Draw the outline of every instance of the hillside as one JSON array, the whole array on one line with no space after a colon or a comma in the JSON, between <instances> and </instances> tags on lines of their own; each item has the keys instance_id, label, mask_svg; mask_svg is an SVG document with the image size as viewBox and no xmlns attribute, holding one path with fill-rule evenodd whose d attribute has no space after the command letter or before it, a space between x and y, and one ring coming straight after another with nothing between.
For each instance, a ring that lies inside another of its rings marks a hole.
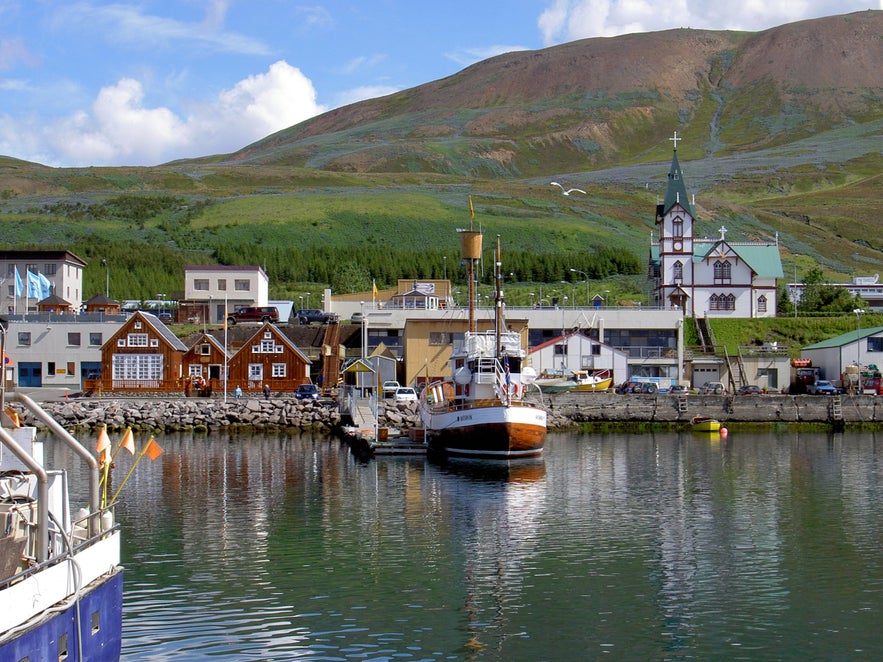
<instances>
[{"instance_id":1,"label":"hillside","mask_svg":"<svg viewBox=\"0 0 883 662\"><path fill-rule=\"evenodd\" d=\"M106 277L100 260L107 257L115 296L133 299L181 289L181 266L197 262L262 264L269 271L274 297L293 297L332 284L393 284L398 277L441 276L449 261L455 281L456 229L468 219L469 196L484 230L502 235L516 281L513 296L527 299L533 283L573 282L570 265L587 271L623 300L644 297L641 269L631 277L614 277L618 268L600 257L603 250L618 252L640 265L645 264L657 196L663 193L674 129L685 139L677 147L690 193L696 192L700 231L712 236L723 223L734 237L780 240L787 274L819 264L834 280L883 271L880 133L883 129L883 10L792 23L755 34L684 29L579 41L538 51L510 53L481 62L450 77L385 97L340 108L273 135L236 152L147 168L53 168L0 157L0 224L4 246L54 246L72 249L87 260L86 292L100 291ZM589 195L563 197L548 185L553 178L585 189ZM332 280L344 270L354 271L351 281ZM528 256L546 256L544 265L529 264Z\"/></svg>"}]
</instances>

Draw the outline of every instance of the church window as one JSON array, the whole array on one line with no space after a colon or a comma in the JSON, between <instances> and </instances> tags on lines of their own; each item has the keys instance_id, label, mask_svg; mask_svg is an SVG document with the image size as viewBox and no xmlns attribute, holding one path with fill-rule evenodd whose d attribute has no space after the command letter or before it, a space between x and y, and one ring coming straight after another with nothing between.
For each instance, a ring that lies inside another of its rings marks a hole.
<instances>
[{"instance_id":1,"label":"church window","mask_svg":"<svg viewBox=\"0 0 883 662\"><path fill-rule=\"evenodd\" d=\"M735 310L735 297L732 293L726 296L726 310Z\"/></svg>"},{"instance_id":2,"label":"church window","mask_svg":"<svg viewBox=\"0 0 883 662\"><path fill-rule=\"evenodd\" d=\"M673 266L673 276L676 281L680 281L683 280L683 265L680 261L676 261Z\"/></svg>"},{"instance_id":3,"label":"church window","mask_svg":"<svg viewBox=\"0 0 883 662\"><path fill-rule=\"evenodd\" d=\"M757 304L757 309L759 313L767 313L767 299L765 295L761 295L758 299Z\"/></svg>"},{"instance_id":4,"label":"church window","mask_svg":"<svg viewBox=\"0 0 883 662\"><path fill-rule=\"evenodd\" d=\"M720 260L714 263L714 280L717 282L729 282L731 279L731 264L727 261L720 261Z\"/></svg>"},{"instance_id":5,"label":"church window","mask_svg":"<svg viewBox=\"0 0 883 662\"><path fill-rule=\"evenodd\" d=\"M672 227L672 233L673 237L682 238L683 236L683 220L680 216L673 218Z\"/></svg>"}]
</instances>

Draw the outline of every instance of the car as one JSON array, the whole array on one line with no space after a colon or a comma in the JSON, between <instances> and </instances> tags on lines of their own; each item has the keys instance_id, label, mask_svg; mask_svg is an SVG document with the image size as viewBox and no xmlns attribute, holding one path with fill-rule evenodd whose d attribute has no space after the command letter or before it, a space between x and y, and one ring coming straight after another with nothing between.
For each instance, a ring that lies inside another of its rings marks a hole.
<instances>
[{"instance_id":1,"label":"car","mask_svg":"<svg viewBox=\"0 0 883 662\"><path fill-rule=\"evenodd\" d=\"M311 383L299 384L294 396L298 400L319 400L319 392L316 386Z\"/></svg>"},{"instance_id":2,"label":"car","mask_svg":"<svg viewBox=\"0 0 883 662\"><path fill-rule=\"evenodd\" d=\"M680 384L675 384L670 387L667 394L674 396L685 396L689 394L689 389L686 385Z\"/></svg>"},{"instance_id":3,"label":"car","mask_svg":"<svg viewBox=\"0 0 883 662\"><path fill-rule=\"evenodd\" d=\"M326 313L325 311L318 309L299 309L296 313L296 317L299 323L303 325L308 325L314 322L321 324L326 324L337 319L336 315L332 313Z\"/></svg>"},{"instance_id":4,"label":"car","mask_svg":"<svg viewBox=\"0 0 883 662\"><path fill-rule=\"evenodd\" d=\"M699 392L702 395L723 395L727 393L727 389L722 382L717 381L715 382L706 382L701 388Z\"/></svg>"},{"instance_id":5,"label":"car","mask_svg":"<svg viewBox=\"0 0 883 662\"><path fill-rule=\"evenodd\" d=\"M357 311L352 314L350 319L351 323L361 323L364 319L364 314L361 312Z\"/></svg>"},{"instance_id":6,"label":"car","mask_svg":"<svg viewBox=\"0 0 883 662\"><path fill-rule=\"evenodd\" d=\"M658 385L653 382L645 382L633 381L629 381L624 383L615 389L615 392L623 394L628 393L638 393L655 394L658 390Z\"/></svg>"},{"instance_id":7,"label":"car","mask_svg":"<svg viewBox=\"0 0 883 662\"><path fill-rule=\"evenodd\" d=\"M394 397L396 390L401 386L398 381L392 380L387 381L383 382L382 389L382 393L384 398L390 398Z\"/></svg>"},{"instance_id":8,"label":"car","mask_svg":"<svg viewBox=\"0 0 883 662\"><path fill-rule=\"evenodd\" d=\"M396 389L393 397L396 402L416 402L418 398L415 389L411 387L400 387Z\"/></svg>"},{"instance_id":9,"label":"car","mask_svg":"<svg viewBox=\"0 0 883 662\"><path fill-rule=\"evenodd\" d=\"M173 315L169 312L163 311L158 313L157 318L164 323L171 323L173 320Z\"/></svg>"},{"instance_id":10,"label":"car","mask_svg":"<svg viewBox=\"0 0 883 662\"><path fill-rule=\"evenodd\" d=\"M824 395L834 395L839 393L839 389L833 385L833 383L829 380L820 379L812 383L807 385L807 394Z\"/></svg>"},{"instance_id":11,"label":"car","mask_svg":"<svg viewBox=\"0 0 883 662\"><path fill-rule=\"evenodd\" d=\"M756 385L746 385L739 388L736 395L763 395L764 393L763 389Z\"/></svg>"},{"instance_id":12,"label":"car","mask_svg":"<svg viewBox=\"0 0 883 662\"><path fill-rule=\"evenodd\" d=\"M229 325L234 325L238 322L247 322L278 323L279 319L278 309L273 306L268 306L260 307L254 306L252 307L244 307L234 311L228 315L227 321Z\"/></svg>"}]
</instances>

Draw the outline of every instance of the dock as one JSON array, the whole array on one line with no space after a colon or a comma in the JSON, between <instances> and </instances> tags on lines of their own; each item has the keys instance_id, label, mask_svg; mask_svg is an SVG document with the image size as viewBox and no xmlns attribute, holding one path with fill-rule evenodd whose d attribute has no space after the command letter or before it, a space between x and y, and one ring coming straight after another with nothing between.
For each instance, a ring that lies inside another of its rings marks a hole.
<instances>
[{"instance_id":1,"label":"dock","mask_svg":"<svg viewBox=\"0 0 883 662\"><path fill-rule=\"evenodd\" d=\"M376 427L376 437L374 426L368 428L362 427L348 426L343 428L345 441L350 445L354 453L360 457L372 457L382 455L425 455L427 450L423 438L423 428L412 428L406 433L396 428L384 427Z\"/></svg>"}]
</instances>

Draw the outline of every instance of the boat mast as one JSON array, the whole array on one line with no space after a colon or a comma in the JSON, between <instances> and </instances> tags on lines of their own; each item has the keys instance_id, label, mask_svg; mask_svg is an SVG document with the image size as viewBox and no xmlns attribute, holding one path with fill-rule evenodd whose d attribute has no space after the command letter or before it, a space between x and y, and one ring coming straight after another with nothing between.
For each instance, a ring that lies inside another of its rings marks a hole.
<instances>
[{"instance_id":1,"label":"boat mast","mask_svg":"<svg viewBox=\"0 0 883 662\"><path fill-rule=\"evenodd\" d=\"M500 235L497 235L497 241L495 259L495 327L496 355L501 357L501 335L504 329L503 310L504 296L502 286L502 263L501 256Z\"/></svg>"},{"instance_id":2,"label":"boat mast","mask_svg":"<svg viewBox=\"0 0 883 662\"><path fill-rule=\"evenodd\" d=\"M475 279L475 263L481 258L482 244L482 236L480 232L473 229L474 213L470 197L470 212L471 216L469 229L457 229L460 235L461 257L467 264L468 294L468 331L474 334L477 330L475 315L475 300L476 296Z\"/></svg>"}]
</instances>

